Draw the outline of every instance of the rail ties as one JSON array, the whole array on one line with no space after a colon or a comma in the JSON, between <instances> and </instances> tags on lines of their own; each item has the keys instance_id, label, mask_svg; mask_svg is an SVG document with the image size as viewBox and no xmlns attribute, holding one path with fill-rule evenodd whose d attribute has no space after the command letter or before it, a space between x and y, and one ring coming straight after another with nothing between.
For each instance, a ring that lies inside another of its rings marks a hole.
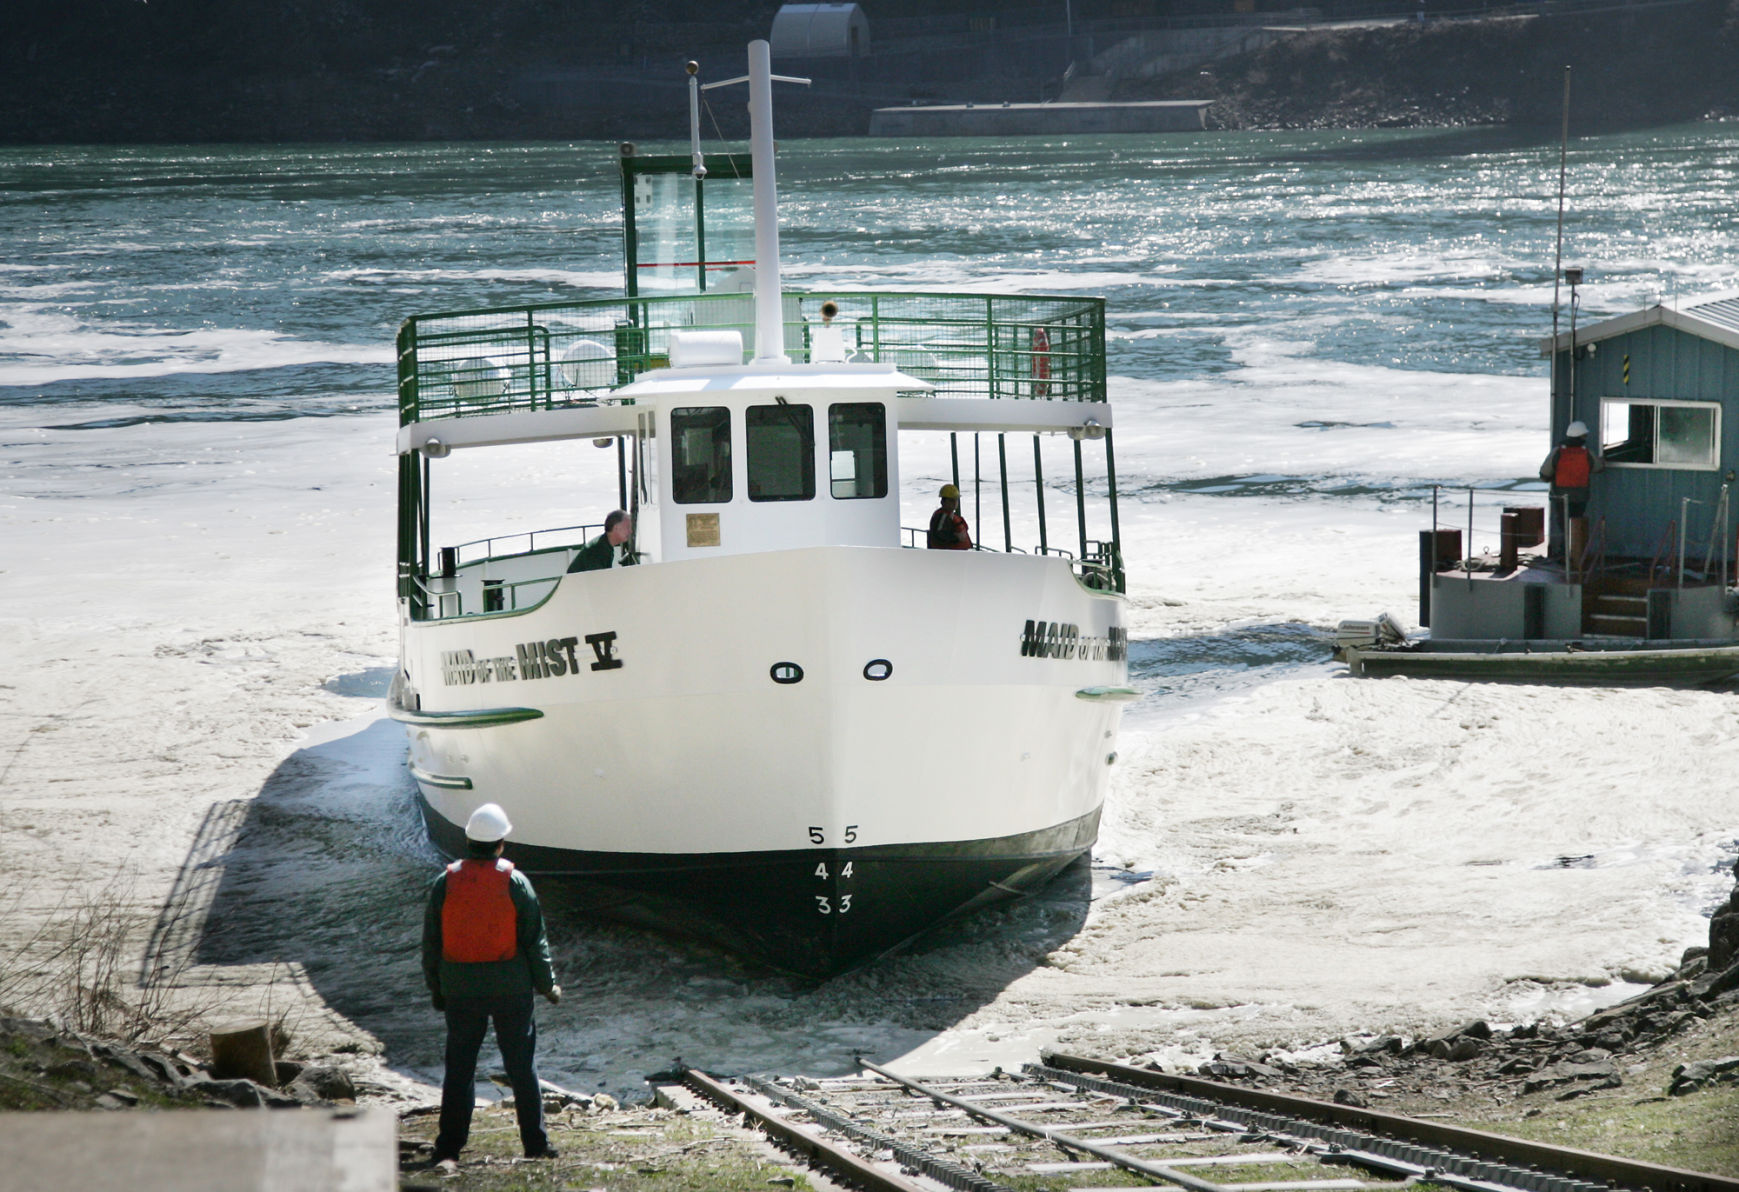
<instances>
[{"instance_id":1,"label":"rail ties","mask_svg":"<svg viewBox=\"0 0 1739 1192\"><path fill-rule=\"evenodd\" d=\"M867 1075L836 1079L750 1077L728 1084L691 1070L685 1082L733 1112L742 1111L780 1142L853 1185L885 1192L1010 1192L1011 1188L1104 1192L1108 1176L1121 1188L1166 1184L1193 1192L1397 1192L1425 1182L1461 1192L1608 1192L1615 1188L1675 1192L1739 1192L1739 1181L1663 1168L1401 1118L1056 1054L1017 1073L919 1082L865 1061Z\"/></svg>"}]
</instances>

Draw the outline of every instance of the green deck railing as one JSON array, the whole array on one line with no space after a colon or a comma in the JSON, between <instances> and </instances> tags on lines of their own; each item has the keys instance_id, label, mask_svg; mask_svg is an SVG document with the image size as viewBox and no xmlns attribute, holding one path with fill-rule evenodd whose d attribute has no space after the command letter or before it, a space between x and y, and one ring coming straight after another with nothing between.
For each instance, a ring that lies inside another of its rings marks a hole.
<instances>
[{"instance_id":1,"label":"green deck railing","mask_svg":"<svg viewBox=\"0 0 1739 1192\"><path fill-rule=\"evenodd\" d=\"M649 369L667 365L670 335L675 330L739 330L752 356L755 300L748 293L710 293L585 301L416 316L404 322L398 340L400 422L410 422L594 404ZM1106 396L1104 299L1086 297L885 292L786 292L783 297L787 356L797 362L808 361L811 333L821 322L820 307L831 299L851 360L890 364L933 385L935 396L1041 400L1104 401Z\"/></svg>"}]
</instances>

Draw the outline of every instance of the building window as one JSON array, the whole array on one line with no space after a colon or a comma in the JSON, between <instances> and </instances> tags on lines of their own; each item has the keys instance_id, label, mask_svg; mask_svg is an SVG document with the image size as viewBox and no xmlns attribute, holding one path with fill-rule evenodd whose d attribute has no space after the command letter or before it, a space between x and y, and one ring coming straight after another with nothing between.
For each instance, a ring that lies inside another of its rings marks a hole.
<instances>
[{"instance_id":1,"label":"building window","mask_svg":"<svg viewBox=\"0 0 1739 1192\"><path fill-rule=\"evenodd\" d=\"M840 499L882 498L887 495L886 409L882 403L842 403L829 406L830 481L832 497Z\"/></svg>"},{"instance_id":2,"label":"building window","mask_svg":"<svg viewBox=\"0 0 1739 1192\"><path fill-rule=\"evenodd\" d=\"M1600 447L1603 459L1610 465L1696 470L1716 470L1720 464L1720 408L1718 404L1616 399L1603 399L1601 409Z\"/></svg>"},{"instance_id":3,"label":"building window","mask_svg":"<svg viewBox=\"0 0 1739 1192\"><path fill-rule=\"evenodd\" d=\"M672 497L677 504L715 504L731 502L732 494L730 411L724 407L690 407L673 409L671 413L672 469Z\"/></svg>"},{"instance_id":4,"label":"building window","mask_svg":"<svg viewBox=\"0 0 1739 1192\"><path fill-rule=\"evenodd\" d=\"M747 473L748 493L752 501L810 500L815 496L814 435L812 406L780 402L776 405L749 406L746 411Z\"/></svg>"}]
</instances>

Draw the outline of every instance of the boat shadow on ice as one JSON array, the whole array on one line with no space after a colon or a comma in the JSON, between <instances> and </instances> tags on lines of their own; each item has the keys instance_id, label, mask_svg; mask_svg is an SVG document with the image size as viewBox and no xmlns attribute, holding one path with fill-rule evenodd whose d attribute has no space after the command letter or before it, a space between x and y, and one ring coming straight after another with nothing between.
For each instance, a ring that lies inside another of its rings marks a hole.
<instances>
[{"instance_id":1,"label":"boat shadow on ice","mask_svg":"<svg viewBox=\"0 0 1739 1192\"><path fill-rule=\"evenodd\" d=\"M224 801L210 807L161 909L144 960L144 979L265 986L288 978L314 992L325 1006L382 1042L391 1063L427 1074L438 1069L442 1032L424 991L419 958L426 886L444 861L423 835L399 725L369 716L316 730L313 741L283 760L253 797ZM613 921L609 896L553 875L535 878L545 909L558 973L569 995L562 1006L541 1010L552 1075L633 1092L638 1077L678 1055L720 1067L848 1067L853 1048L886 1055L922 1043L979 1008L1079 932L1094 894L1095 872L1082 860L1027 897L937 925L900 951L820 983L769 971L702 943L655 934ZM366 695L369 685L360 681L340 693Z\"/></svg>"}]
</instances>

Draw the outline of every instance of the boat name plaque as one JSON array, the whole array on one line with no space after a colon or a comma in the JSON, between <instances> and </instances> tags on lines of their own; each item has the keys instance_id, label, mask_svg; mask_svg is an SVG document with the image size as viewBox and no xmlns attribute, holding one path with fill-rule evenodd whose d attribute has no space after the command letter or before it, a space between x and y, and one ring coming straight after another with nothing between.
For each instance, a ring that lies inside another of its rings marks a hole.
<instances>
[{"instance_id":1,"label":"boat name plaque","mask_svg":"<svg viewBox=\"0 0 1739 1192\"><path fill-rule=\"evenodd\" d=\"M691 548L718 547L721 543L719 515L716 511L709 513L689 513L686 519L686 545Z\"/></svg>"},{"instance_id":2,"label":"boat name plaque","mask_svg":"<svg viewBox=\"0 0 1739 1192\"><path fill-rule=\"evenodd\" d=\"M513 655L479 658L469 649L442 652L442 675L445 686L551 678L567 675L579 676L583 665L594 671L620 669L624 662L615 653L616 631L579 635L518 644ZM592 650L592 659L582 659L578 651L582 642Z\"/></svg>"},{"instance_id":3,"label":"boat name plaque","mask_svg":"<svg viewBox=\"0 0 1739 1192\"><path fill-rule=\"evenodd\" d=\"M1020 656L1026 657L1096 661L1121 661L1127 659L1127 630L1117 626L1109 626L1105 636L1082 635L1078 626L1072 623L1037 621L1028 619L1020 639Z\"/></svg>"}]
</instances>

